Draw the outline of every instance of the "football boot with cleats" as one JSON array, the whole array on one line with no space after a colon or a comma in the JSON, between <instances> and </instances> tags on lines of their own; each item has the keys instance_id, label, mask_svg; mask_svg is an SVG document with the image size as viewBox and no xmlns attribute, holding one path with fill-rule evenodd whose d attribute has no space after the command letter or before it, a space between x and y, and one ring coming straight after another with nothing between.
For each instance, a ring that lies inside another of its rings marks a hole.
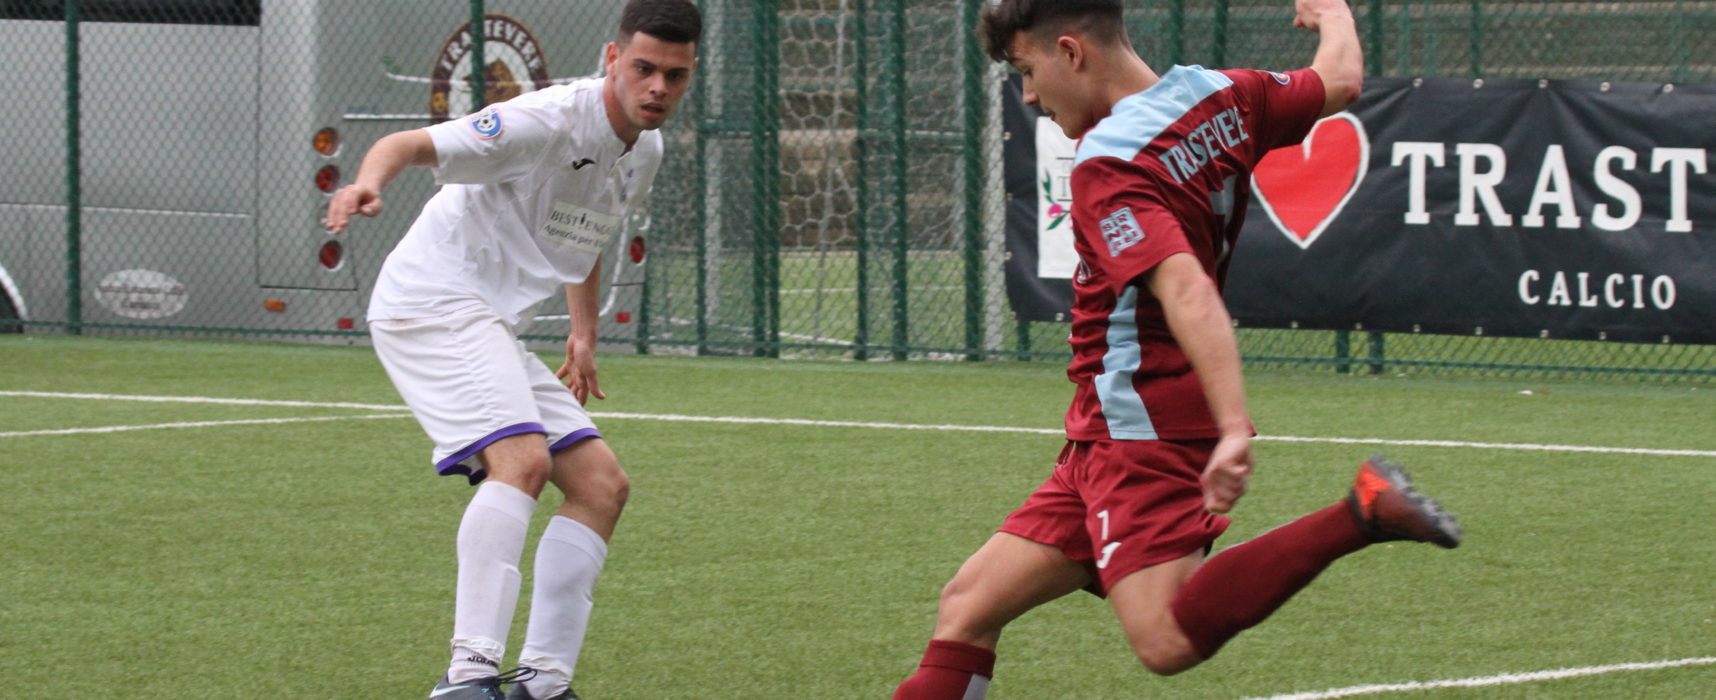
<instances>
[{"instance_id":1,"label":"football boot with cleats","mask_svg":"<svg viewBox=\"0 0 1716 700\"><path fill-rule=\"evenodd\" d=\"M1444 548L1456 548L1461 541L1463 533L1454 515L1443 510L1438 502L1418 492L1414 487L1410 477L1399 464L1387 460L1377 453L1360 466L1347 500L1350 509L1364 534L1374 542L1405 540L1432 543Z\"/></svg>"}]
</instances>

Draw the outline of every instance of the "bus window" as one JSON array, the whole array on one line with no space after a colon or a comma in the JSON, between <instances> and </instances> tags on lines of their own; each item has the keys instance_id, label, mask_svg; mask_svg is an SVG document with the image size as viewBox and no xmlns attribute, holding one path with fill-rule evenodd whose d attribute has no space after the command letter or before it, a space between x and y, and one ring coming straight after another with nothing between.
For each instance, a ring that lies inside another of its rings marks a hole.
<instances>
[{"instance_id":1,"label":"bus window","mask_svg":"<svg viewBox=\"0 0 1716 700\"><path fill-rule=\"evenodd\" d=\"M81 4L81 19L87 22L240 25L256 26L260 23L261 0L84 0ZM0 0L0 19L63 20L65 15L64 0Z\"/></svg>"}]
</instances>

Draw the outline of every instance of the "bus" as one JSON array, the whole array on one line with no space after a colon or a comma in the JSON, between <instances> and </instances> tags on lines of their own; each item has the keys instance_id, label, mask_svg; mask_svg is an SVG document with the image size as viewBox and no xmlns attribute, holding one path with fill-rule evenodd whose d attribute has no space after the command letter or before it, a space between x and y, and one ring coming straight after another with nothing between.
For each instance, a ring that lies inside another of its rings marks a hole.
<instances>
[{"instance_id":1,"label":"bus","mask_svg":"<svg viewBox=\"0 0 1716 700\"><path fill-rule=\"evenodd\" d=\"M68 236L66 27L64 0L0 0L0 51L10 68L0 75L0 123L8 124L0 167L0 327L251 331L326 342L361 343L368 296L381 263L436 187L426 169L410 169L387 190L385 211L334 236L321 224L329 197L356 173L368 145L388 133L459 117L474 109L472 8L463 0L82 0L78 40L80 252L77 319L68 302ZM486 103L600 72L601 49L616 28L622 0L489 0L483 9L480 81ZM617 236L602 261L603 294L600 336L609 346L635 337L647 251L641 214ZM549 300L519 332L562 337L569 328L563 300Z\"/></svg>"}]
</instances>

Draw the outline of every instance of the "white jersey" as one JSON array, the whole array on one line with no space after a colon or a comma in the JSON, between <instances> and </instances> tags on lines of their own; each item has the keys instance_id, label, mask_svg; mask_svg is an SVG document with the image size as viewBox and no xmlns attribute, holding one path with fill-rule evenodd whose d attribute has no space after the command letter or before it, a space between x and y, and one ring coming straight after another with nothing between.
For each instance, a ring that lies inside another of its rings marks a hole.
<instances>
[{"instance_id":1,"label":"white jersey","mask_svg":"<svg viewBox=\"0 0 1716 700\"><path fill-rule=\"evenodd\" d=\"M661 134L644 130L629 152L613 130L602 101L602 78L590 78L525 94L469 116L427 127L437 152L436 181L442 186L385 262L370 300L368 320L425 318L485 304L509 324L516 324L523 311L556 294L562 285L584 281L632 206L646 198L663 155Z\"/></svg>"}]
</instances>

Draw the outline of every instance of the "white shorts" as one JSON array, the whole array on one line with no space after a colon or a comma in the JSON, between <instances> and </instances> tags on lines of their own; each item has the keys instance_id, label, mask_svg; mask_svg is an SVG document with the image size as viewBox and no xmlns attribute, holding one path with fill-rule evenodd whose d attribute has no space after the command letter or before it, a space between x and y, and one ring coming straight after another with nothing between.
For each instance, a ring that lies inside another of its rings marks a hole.
<instances>
[{"instance_id":1,"label":"white shorts","mask_svg":"<svg viewBox=\"0 0 1716 700\"><path fill-rule=\"evenodd\" d=\"M589 437L600 437L591 420L572 393L536 355L514 336L512 329L490 309L478 307L439 317L399 320L377 320L369 323L373 346L394 385L435 445L431 460L440 475L465 475L474 486L488 475L480 450L503 437L528 433L544 433L552 454Z\"/></svg>"}]
</instances>

